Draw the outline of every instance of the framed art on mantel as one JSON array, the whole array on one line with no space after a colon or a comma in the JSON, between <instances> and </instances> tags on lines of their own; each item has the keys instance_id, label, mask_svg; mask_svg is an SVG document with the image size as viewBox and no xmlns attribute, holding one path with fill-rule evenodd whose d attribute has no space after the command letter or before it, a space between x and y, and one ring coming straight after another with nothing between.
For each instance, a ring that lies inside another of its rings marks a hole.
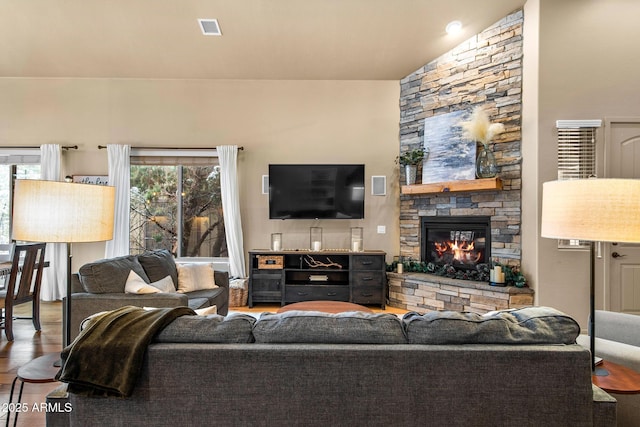
<instances>
[{"instance_id":1,"label":"framed art on mantel","mask_svg":"<svg viewBox=\"0 0 640 427\"><path fill-rule=\"evenodd\" d=\"M476 141L463 138L463 130L460 123L469 118L469 112L462 110L431 117L424 119L424 145L429 154L423 165L422 178L422 184L429 183L475 179Z\"/></svg>"}]
</instances>

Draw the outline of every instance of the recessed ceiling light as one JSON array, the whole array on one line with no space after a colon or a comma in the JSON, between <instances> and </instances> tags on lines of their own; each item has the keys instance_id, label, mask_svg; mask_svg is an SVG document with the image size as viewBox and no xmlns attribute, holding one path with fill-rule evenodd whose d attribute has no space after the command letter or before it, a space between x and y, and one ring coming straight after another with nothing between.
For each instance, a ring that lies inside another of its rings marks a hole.
<instances>
[{"instance_id":1,"label":"recessed ceiling light","mask_svg":"<svg viewBox=\"0 0 640 427\"><path fill-rule=\"evenodd\" d=\"M447 34L452 35L454 35L460 33L462 29L462 24L459 20L455 20L447 24L446 29Z\"/></svg>"},{"instance_id":2,"label":"recessed ceiling light","mask_svg":"<svg viewBox=\"0 0 640 427\"><path fill-rule=\"evenodd\" d=\"M222 35L220 27L218 23L217 19L198 19L199 24L203 35L221 36Z\"/></svg>"}]
</instances>

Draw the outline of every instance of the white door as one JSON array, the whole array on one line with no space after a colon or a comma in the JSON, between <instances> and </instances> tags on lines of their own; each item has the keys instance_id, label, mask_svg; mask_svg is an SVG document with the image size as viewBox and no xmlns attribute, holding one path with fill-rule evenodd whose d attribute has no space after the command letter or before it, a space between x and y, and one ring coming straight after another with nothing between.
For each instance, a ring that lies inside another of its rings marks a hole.
<instances>
[{"instance_id":1,"label":"white door","mask_svg":"<svg viewBox=\"0 0 640 427\"><path fill-rule=\"evenodd\" d=\"M605 271L608 271L610 303L610 310L615 311L640 314L640 244L611 243L605 252L608 257L608 263L605 267ZM640 179L640 117L636 118L612 119L606 120L605 131L605 176L611 178L629 178Z\"/></svg>"}]
</instances>

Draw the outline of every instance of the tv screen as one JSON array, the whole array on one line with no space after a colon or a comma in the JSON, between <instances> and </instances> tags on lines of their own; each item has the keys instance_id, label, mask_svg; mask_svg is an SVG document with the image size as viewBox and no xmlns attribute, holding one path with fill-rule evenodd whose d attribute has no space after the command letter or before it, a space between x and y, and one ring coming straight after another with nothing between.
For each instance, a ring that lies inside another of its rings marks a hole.
<instances>
[{"instance_id":1,"label":"tv screen","mask_svg":"<svg viewBox=\"0 0 640 427\"><path fill-rule=\"evenodd\" d=\"M364 165L329 164L271 164L269 168L269 219L364 219L364 197L365 193L364 178Z\"/></svg>"}]
</instances>

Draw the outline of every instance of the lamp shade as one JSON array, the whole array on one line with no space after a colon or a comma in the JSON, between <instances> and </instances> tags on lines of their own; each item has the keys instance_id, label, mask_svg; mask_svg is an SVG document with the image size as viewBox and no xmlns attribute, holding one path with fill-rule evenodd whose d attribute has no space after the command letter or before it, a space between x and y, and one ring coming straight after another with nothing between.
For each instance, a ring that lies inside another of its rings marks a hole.
<instances>
[{"instance_id":1,"label":"lamp shade","mask_svg":"<svg viewBox=\"0 0 640 427\"><path fill-rule=\"evenodd\" d=\"M636 243L640 242L640 180L632 179L580 179L576 180L553 181L544 183L543 188L541 232L542 237L562 239L575 239L589 241Z\"/></svg>"},{"instance_id":2,"label":"lamp shade","mask_svg":"<svg viewBox=\"0 0 640 427\"><path fill-rule=\"evenodd\" d=\"M12 238L22 241L59 242L67 243L107 241L113 238L115 187L96 185L68 183L53 181L31 180L16 180L14 195Z\"/></svg>"}]
</instances>

